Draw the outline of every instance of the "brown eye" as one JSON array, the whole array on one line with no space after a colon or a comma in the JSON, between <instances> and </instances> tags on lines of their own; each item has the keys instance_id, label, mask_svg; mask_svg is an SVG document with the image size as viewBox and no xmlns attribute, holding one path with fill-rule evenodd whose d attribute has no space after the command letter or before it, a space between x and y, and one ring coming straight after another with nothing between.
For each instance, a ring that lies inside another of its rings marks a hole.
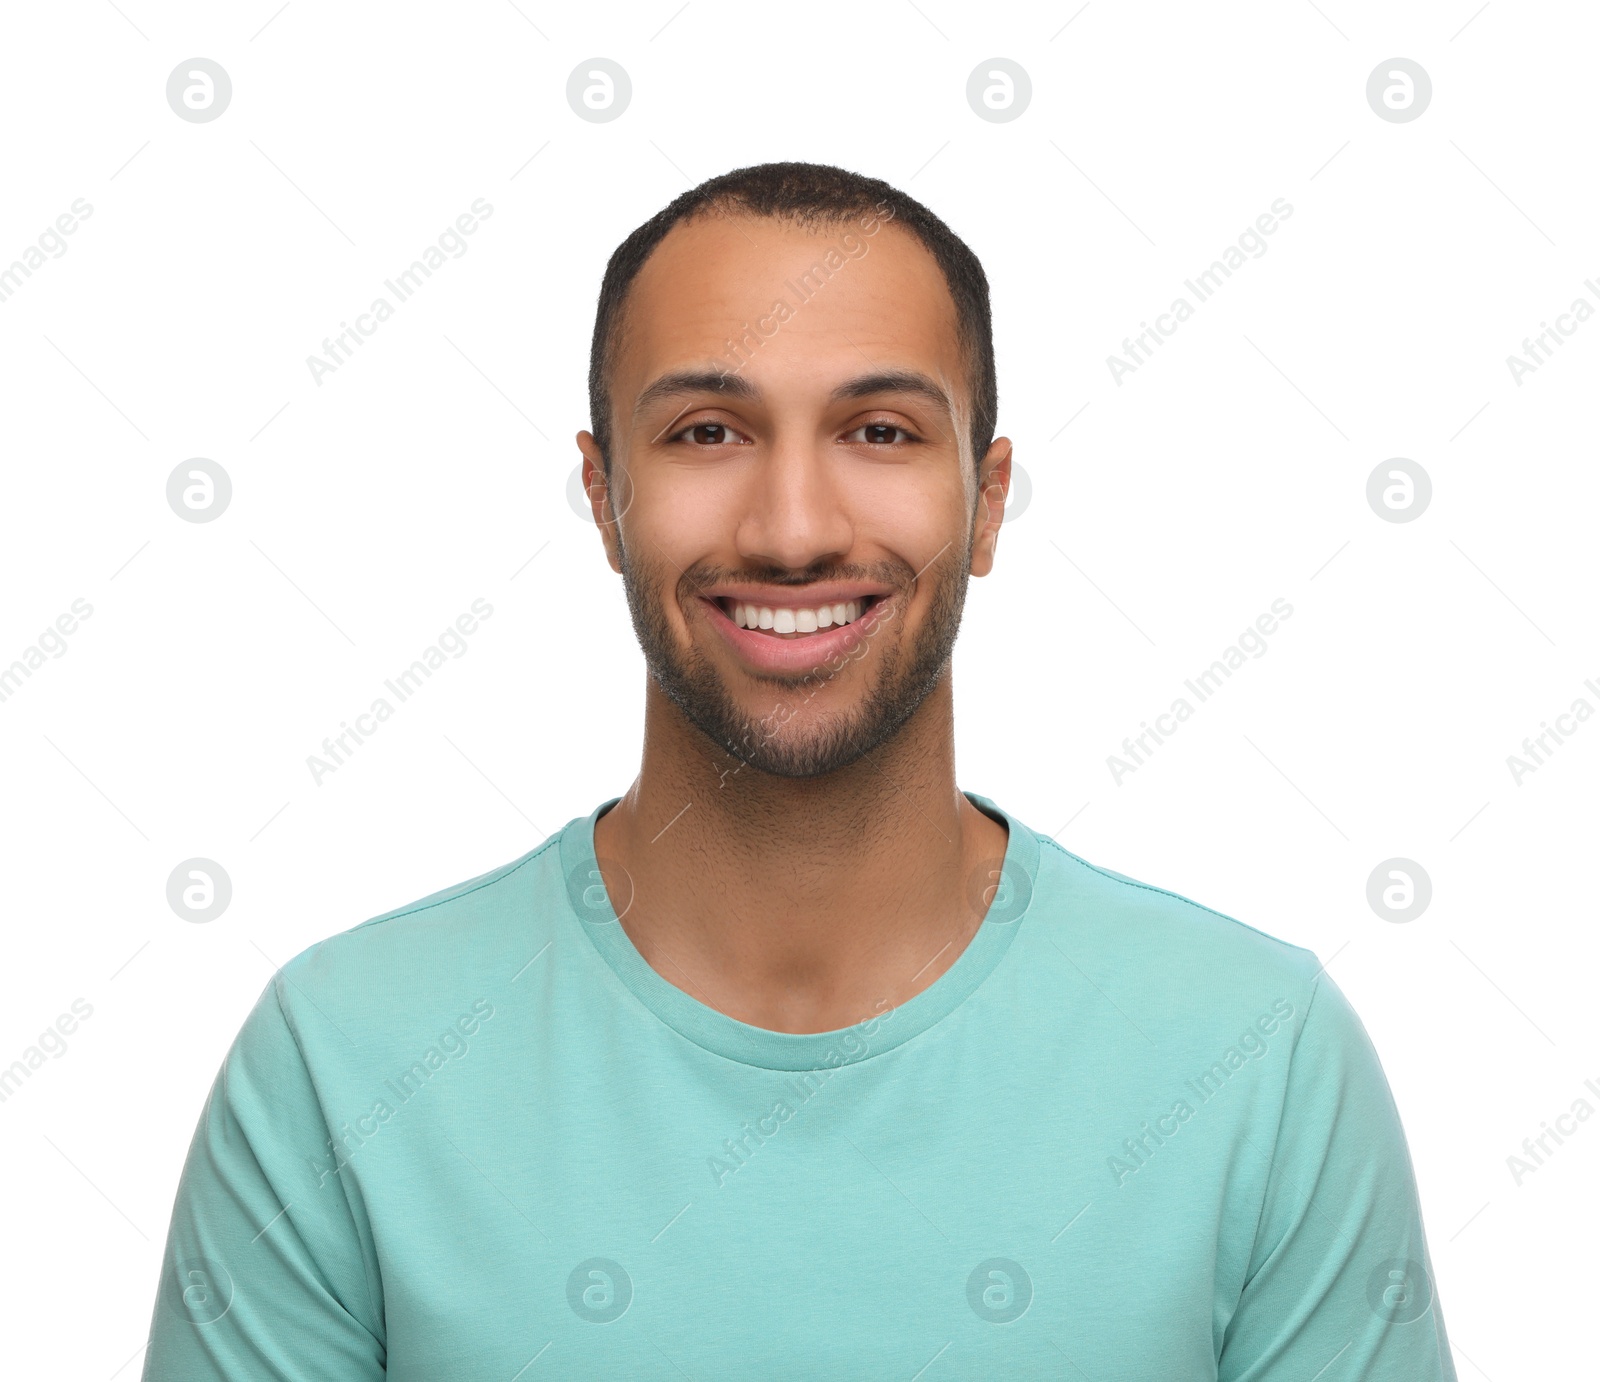
<instances>
[{"instance_id":1,"label":"brown eye","mask_svg":"<svg viewBox=\"0 0 1600 1382\"><path fill-rule=\"evenodd\" d=\"M871 445L894 445L900 442L913 440L912 435L905 429L894 424L880 423L868 423L855 428L848 435L848 439L859 440Z\"/></svg>"},{"instance_id":2,"label":"brown eye","mask_svg":"<svg viewBox=\"0 0 1600 1382\"><path fill-rule=\"evenodd\" d=\"M686 439L691 443L698 446L718 446L735 442L740 435L727 425L712 420L691 425L676 435L678 439Z\"/></svg>"}]
</instances>

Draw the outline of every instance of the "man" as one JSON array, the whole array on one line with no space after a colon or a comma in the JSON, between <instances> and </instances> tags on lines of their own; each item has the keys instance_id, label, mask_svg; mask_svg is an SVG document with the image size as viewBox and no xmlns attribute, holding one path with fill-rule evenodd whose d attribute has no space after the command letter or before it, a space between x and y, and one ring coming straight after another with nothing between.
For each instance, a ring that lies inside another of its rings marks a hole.
<instances>
[{"instance_id":1,"label":"man","mask_svg":"<svg viewBox=\"0 0 1600 1382\"><path fill-rule=\"evenodd\" d=\"M995 435L996 395L986 279L972 252L924 207L884 183L830 167L789 163L738 170L684 194L618 247L602 284L591 362L592 431L577 434L594 514L650 669L641 772L631 787L509 865L334 936L284 966L245 1023L202 1116L178 1196L145 1376L152 1379L947 1378L1426 1382L1454 1377L1399 1116L1362 1025L1314 956L1186 900L1084 862L955 780L950 659L968 580L994 565L1012 446Z\"/></svg>"}]
</instances>

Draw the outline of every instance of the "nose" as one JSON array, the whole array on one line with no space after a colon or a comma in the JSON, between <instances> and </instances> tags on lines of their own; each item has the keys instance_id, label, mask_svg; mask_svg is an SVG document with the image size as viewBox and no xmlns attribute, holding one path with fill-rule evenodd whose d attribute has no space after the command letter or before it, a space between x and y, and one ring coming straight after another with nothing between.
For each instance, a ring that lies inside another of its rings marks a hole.
<instances>
[{"instance_id":1,"label":"nose","mask_svg":"<svg viewBox=\"0 0 1600 1382\"><path fill-rule=\"evenodd\" d=\"M843 561L853 543L853 525L843 489L844 474L826 453L826 445L815 437L779 436L749 472L743 510L736 532L736 548L749 562L794 570Z\"/></svg>"}]
</instances>

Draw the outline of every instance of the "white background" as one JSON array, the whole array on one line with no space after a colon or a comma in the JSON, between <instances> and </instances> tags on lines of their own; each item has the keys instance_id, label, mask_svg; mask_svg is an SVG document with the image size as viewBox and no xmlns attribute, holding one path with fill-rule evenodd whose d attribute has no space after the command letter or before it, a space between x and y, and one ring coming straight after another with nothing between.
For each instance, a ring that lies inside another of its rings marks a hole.
<instances>
[{"instance_id":1,"label":"white background","mask_svg":"<svg viewBox=\"0 0 1600 1382\"><path fill-rule=\"evenodd\" d=\"M972 586L956 663L961 781L1090 860L1179 892L1316 952L1361 1014L1383 1059L1411 1141L1442 1304L1462 1378L1570 1377L1591 1352L1598 1119L1516 1185L1505 1159L1600 1080L1592 871L1599 722L1591 720L1518 785L1505 760L1600 677L1593 598L1597 320L1518 384L1505 359L1600 279L1593 155L1600 20L1592 6L1283 0L1240 5L873 3L792 9L701 0L645 5L181 5L85 0L8 9L0 72L4 141L0 264L18 257L79 197L94 212L0 307L4 469L0 665L10 664L79 597L94 613L0 708L7 950L0 971L0 1066L81 998L94 1013L0 1108L6 1230L5 1372L94 1379L137 1376L177 1174L210 1080L273 967L328 934L509 860L632 781L645 677L618 582L568 503L595 296L606 257L625 234L694 181L770 158L835 162L891 181L928 203L979 253L993 285L1002 421L1034 496L1004 529L997 572ZM469 647L317 786L305 760L480 596L494 607ZM1116 782L1106 759L1280 596L1294 616L1136 772ZM479 197L494 215L348 362L316 384L305 361ZM1105 361L1279 197L1294 214L1149 362L1117 383ZM166 104L168 73L197 54L228 70L232 103L213 123L185 123ZM180 522L165 500L168 473L193 456L224 466L234 498L214 523ZM566 104L567 75L595 55L627 68L633 103L612 123L584 122ZM1366 103L1368 73L1398 54L1428 70L1432 104L1409 124L1381 120ZM224 866L234 898L220 919L194 925L167 906L167 875L194 855ZM1393 456L1427 469L1433 501L1413 523L1382 522L1365 499L1368 473ZM1020 119L993 124L967 106L968 74L997 55L1026 67L1034 95ZM1387 922L1366 903L1367 876L1394 855L1424 866L1434 898L1416 921Z\"/></svg>"}]
</instances>

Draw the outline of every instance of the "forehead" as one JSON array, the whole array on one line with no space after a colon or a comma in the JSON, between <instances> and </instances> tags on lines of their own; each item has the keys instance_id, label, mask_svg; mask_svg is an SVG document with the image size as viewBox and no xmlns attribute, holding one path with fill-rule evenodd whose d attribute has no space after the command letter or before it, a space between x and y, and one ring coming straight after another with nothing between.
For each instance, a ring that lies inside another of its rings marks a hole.
<instances>
[{"instance_id":1,"label":"forehead","mask_svg":"<svg viewBox=\"0 0 1600 1382\"><path fill-rule=\"evenodd\" d=\"M874 365L917 368L950 382L955 393L963 379L955 306L938 262L913 234L881 218L870 235L859 219L804 228L776 218L710 214L679 223L664 237L638 274L630 291L613 385L618 415L625 418L639 387L664 369L722 364L766 385L781 378L828 380Z\"/></svg>"}]
</instances>

